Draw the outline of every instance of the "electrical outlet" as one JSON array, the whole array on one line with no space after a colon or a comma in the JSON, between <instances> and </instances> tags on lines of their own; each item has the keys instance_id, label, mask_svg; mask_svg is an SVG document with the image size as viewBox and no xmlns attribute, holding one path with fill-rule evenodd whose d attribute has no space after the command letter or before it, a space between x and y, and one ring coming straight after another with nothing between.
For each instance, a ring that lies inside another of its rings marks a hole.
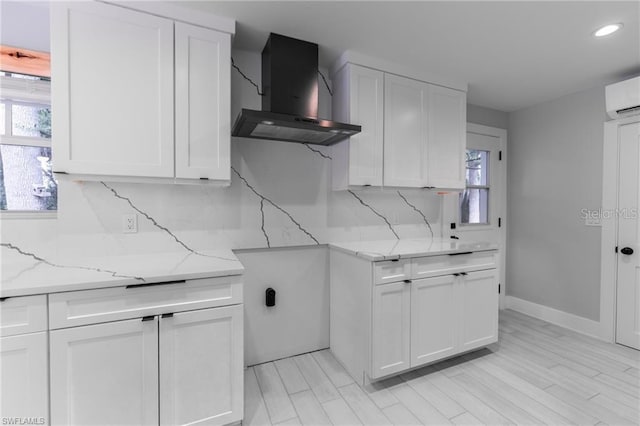
<instances>
[{"instance_id":1,"label":"electrical outlet","mask_svg":"<svg viewBox=\"0 0 640 426\"><path fill-rule=\"evenodd\" d=\"M135 214L127 214L122 216L122 219L123 233L137 233L138 229L137 225L137 215Z\"/></svg>"}]
</instances>

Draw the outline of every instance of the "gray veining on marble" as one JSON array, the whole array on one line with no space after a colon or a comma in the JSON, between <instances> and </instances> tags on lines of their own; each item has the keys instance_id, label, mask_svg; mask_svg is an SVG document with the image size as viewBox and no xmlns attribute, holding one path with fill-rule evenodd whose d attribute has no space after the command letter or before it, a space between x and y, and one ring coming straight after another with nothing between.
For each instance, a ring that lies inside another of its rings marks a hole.
<instances>
[{"instance_id":1,"label":"gray veining on marble","mask_svg":"<svg viewBox=\"0 0 640 426\"><path fill-rule=\"evenodd\" d=\"M243 182L251 191L263 201L265 201L284 214L298 227L298 229L308 236L316 245L321 243L307 230L288 212L270 199L261 194L232 166L231 169ZM269 241L265 232L265 238ZM264 213L263 215L263 221L264 219Z\"/></svg>"},{"instance_id":2,"label":"gray veining on marble","mask_svg":"<svg viewBox=\"0 0 640 426\"><path fill-rule=\"evenodd\" d=\"M418 209L415 205L411 204L403 194L398 190L397 192L400 197L403 201L420 215L428 228L430 232L431 236L431 238L434 238L434 233L430 223L422 211Z\"/></svg>"},{"instance_id":3,"label":"gray veining on marble","mask_svg":"<svg viewBox=\"0 0 640 426\"><path fill-rule=\"evenodd\" d=\"M374 214L381 218L387 225L390 230L394 235L396 239L400 239L399 235L396 232L393 228L390 222L387 218L377 211L370 205L363 201L362 198L355 194L352 190L348 190L349 193L355 198L364 206L371 210Z\"/></svg>"},{"instance_id":4,"label":"gray veining on marble","mask_svg":"<svg viewBox=\"0 0 640 426\"><path fill-rule=\"evenodd\" d=\"M146 280L141 277L121 274L112 270L88 266L68 265L60 264L49 261L33 253L25 251L18 247L10 243L0 243L0 246L13 250L24 256L31 258L39 263L45 264L52 267L57 268L77 269L79 270L90 271L109 274L114 278L129 278L144 282ZM13 278L14 279L18 278L23 273L28 271L24 269L22 272Z\"/></svg>"}]
</instances>

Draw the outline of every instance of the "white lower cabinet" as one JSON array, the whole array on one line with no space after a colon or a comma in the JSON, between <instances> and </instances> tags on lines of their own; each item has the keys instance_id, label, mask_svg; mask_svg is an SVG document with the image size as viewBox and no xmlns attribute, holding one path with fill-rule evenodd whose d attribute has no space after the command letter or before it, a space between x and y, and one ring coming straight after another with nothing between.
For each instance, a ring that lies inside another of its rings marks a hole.
<instances>
[{"instance_id":1,"label":"white lower cabinet","mask_svg":"<svg viewBox=\"0 0 640 426\"><path fill-rule=\"evenodd\" d=\"M61 293L50 296L50 322L54 328L50 334L51 417L53 424L76 425L102 424L121 425L222 425L241 421L243 413L243 310L241 290L238 286L238 276L188 281L149 287L117 288ZM93 317L98 322L111 317L119 320L68 327L75 322L87 323ZM184 311L187 304L198 308ZM177 299L168 296L175 293L182 295ZM234 304L224 305L226 299Z\"/></svg>"},{"instance_id":2,"label":"white lower cabinet","mask_svg":"<svg viewBox=\"0 0 640 426\"><path fill-rule=\"evenodd\" d=\"M410 287L403 282L397 282L374 287L373 291L372 342L372 368L374 376L379 377L406 370L410 365L409 343L410 339L410 308L411 296Z\"/></svg>"},{"instance_id":3,"label":"white lower cabinet","mask_svg":"<svg viewBox=\"0 0 640 426\"><path fill-rule=\"evenodd\" d=\"M5 419L17 418L38 420L38 424L48 424L48 396L47 333L43 332L33 333L0 338L0 418Z\"/></svg>"},{"instance_id":4,"label":"white lower cabinet","mask_svg":"<svg viewBox=\"0 0 640 426\"><path fill-rule=\"evenodd\" d=\"M456 341L456 327L452 326L457 322L456 308L457 304L457 298L455 293L456 281L455 277L450 275L415 280L411 283L411 368L454 354L457 348Z\"/></svg>"},{"instance_id":5,"label":"white lower cabinet","mask_svg":"<svg viewBox=\"0 0 640 426\"><path fill-rule=\"evenodd\" d=\"M51 415L53 424L85 425L96 424L130 424L149 425L158 424L158 386L157 382L158 366L158 322L156 318L149 320L137 319L51 331Z\"/></svg>"},{"instance_id":6,"label":"white lower cabinet","mask_svg":"<svg viewBox=\"0 0 640 426\"><path fill-rule=\"evenodd\" d=\"M495 268L495 251L432 256L391 261L373 262L332 249L330 262L331 272L330 346L333 353L357 382L363 384L488 345L498 340L498 274Z\"/></svg>"},{"instance_id":7,"label":"white lower cabinet","mask_svg":"<svg viewBox=\"0 0 640 426\"><path fill-rule=\"evenodd\" d=\"M496 269L474 272L470 272L461 278L461 286L462 294L461 298L462 308L460 314L460 349L465 351L488 345L498 340L498 323L499 301L497 294L498 273Z\"/></svg>"},{"instance_id":8,"label":"white lower cabinet","mask_svg":"<svg viewBox=\"0 0 640 426\"><path fill-rule=\"evenodd\" d=\"M243 409L243 312L241 304L232 306L181 313L160 318L160 422L164 425L176 425L225 424L240 420Z\"/></svg>"},{"instance_id":9,"label":"white lower cabinet","mask_svg":"<svg viewBox=\"0 0 640 426\"><path fill-rule=\"evenodd\" d=\"M49 424L48 340L47 331L47 299L45 295L14 297L0 299L0 418L8 422L14 419L15 423L30 421L35 424Z\"/></svg>"}]
</instances>

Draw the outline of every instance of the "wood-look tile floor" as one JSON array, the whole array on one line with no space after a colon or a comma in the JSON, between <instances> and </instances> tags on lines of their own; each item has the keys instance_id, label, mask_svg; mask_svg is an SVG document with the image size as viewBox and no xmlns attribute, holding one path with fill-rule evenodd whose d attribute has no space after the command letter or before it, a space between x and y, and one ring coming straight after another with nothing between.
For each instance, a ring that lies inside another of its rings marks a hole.
<instances>
[{"instance_id":1,"label":"wood-look tile floor","mask_svg":"<svg viewBox=\"0 0 640 426\"><path fill-rule=\"evenodd\" d=\"M500 313L500 341L487 348L362 388L354 382L328 350L319 351L250 367L245 372L245 408L244 425L355 425L484 424L517 424L640 425L640 351L596 340L540 320L507 310Z\"/></svg>"}]
</instances>

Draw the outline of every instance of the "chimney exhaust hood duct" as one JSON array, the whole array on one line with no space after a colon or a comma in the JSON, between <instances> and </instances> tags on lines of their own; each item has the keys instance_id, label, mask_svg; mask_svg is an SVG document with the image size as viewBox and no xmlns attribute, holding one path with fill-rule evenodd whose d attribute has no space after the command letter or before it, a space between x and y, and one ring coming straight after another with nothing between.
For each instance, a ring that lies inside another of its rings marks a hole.
<instances>
[{"instance_id":1,"label":"chimney exhaust hood duct","mask_svg":"<svg viewBox=\"0 0 640 426\"><path fill-rule=\"evenodd\" d=\"M262 52L262 111L242 109L234 124L232 136L324 145L331 145L360 132L361 126L336 122L317 118L318 112L318 45L276 34L271 33Z\"/></svg>"}]
</instances>

